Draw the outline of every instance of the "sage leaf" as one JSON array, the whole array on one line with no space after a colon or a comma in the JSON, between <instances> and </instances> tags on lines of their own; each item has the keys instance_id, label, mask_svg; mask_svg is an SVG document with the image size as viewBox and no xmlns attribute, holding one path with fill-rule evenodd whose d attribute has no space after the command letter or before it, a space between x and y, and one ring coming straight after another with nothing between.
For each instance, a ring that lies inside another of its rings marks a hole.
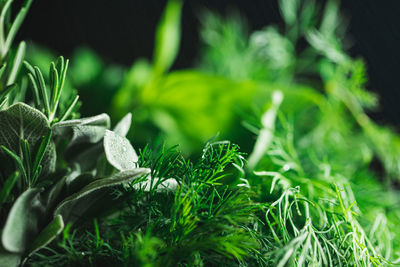
<instances>
[{"instance_id":1,"label":"sage leaf","mask_svg":"<svg viewBox=\"0 0 400 267\"><path fill-rule=\"evenodd\" d=\"M110 128L110 117L106 114L101 114L96 116L85 118L60 122L53 125L53 134L69 140L71 140L66 150L66 159L71 162L78 162L78 163L83 171L87 171L95 165L97 155L102 152L101 143L98 143L103 139L106 129ZM95 154L94 157L91 155Z\"/></svg>"},{"instance_id":2,"label":"sage leaf","mask_svg":"<svg viewBox=\"0 0 400 267\"><path fill-rule=\"evenodd\" d=\"M43 113L23 103L17 103L0 112L0 146L4 146L18 155L20 150L20 140L27 140L31 148L37 148L41 143L43 136L47 136L51 128L47 119ZM43 171L46 174L54 170L55 168L56 156L54 143L50 142L41 162ZM10 166L9 161L5 156L4 152L0 152L0 161L8 163L1 166Z\"/></svg>"},{"instance_id":3,"label":"sage leaf","mask_svg":"<svg viewBox=\"0 0 400 267\"><path fill-rule=\"evenodd\" d=\"M111 131L107 130L104 137L104 148L107 159L112 166L121 171L128 170L136 168L136 164L138 160L138 157L134 149L130 143L126 138L119 135Z\"/></svg>"},{"instance_id":4,"label":"sage leaf","mask_svg":"<svg viewBox=\"0 0 400 267\"><path fill-rule=\"evenodd\" d=\"M143 190L144 192L148 192L154 189L154 190L158 192L175 191L178 185L177 180L172 178L161 181L161 179L159 178L153 178L149 177L145 180L132 185L132 187L138 190Z\"/></svg>"},{"instance_id":5,"label":"sage leaf","mask_svg":"<svg viewBox=\"0 0 400 267\"><path fill-rule=\"evenodd\" d=\"M98 158L96 164L96 177L98 178L102 178L107 177L114 173L115 171L115 169L108 161L105 154L104 153L99 157ZM102 148L103 150L103 147Z\"/></svg>"},{"instance_id":6,"label":"sage leaf","mask_svg":"<svg viewBox=\"0 0 400 267\"><path fill-rule=\"evenodd\" d=\"M21 256L20 254L5 252L7 251L0 251L0 267L16 267L20 265L21 260Z\"/></svg>"},{"instance_id":7,"label":"sage leaf","mask_svg":"<svg viewBox=\"0 0 400 267\"><path fill-rule=\"evenodd\" d=\"M126 136L131 126L132 116L131 112L130 114L129 112L128 114L124 116L121 120L115 127L112 131L121 136Z\"/></svg>"},{"instance_id":8,"label":"sage leaf","mask_svg":"<svg viewBox=\"0 0 400 267\"><path fill-rule=\"evenodd\" d=\"M58 215L54 217L54 218L41 232L34 241L31 246L28 254L30 255L49 244L64 228L64 223L63 219L61 215Z\"/></svg>"},{"instance_id":9,"label":"sage leaf","mask_svg":"<svg viewBox=\"0 0 400 267\"><path fill-rule=\"evenodd\" d=\"M66 182L67 176L64 176L54 185L50 188L48 189L46 193L43 197L45 201L45 205L47 210L47 212L53 209L56 204L57 204L57 200L59 197L64 188Z\"/></svg>"},{"instance_id":10,"label":"sage leaf","mask_svg":"<svg viewBox=\"0 0 400 267\"><path fill-rule=\"evenodd\" d=\"M7 251L17 253L23 253L29 246L38 232L38 226L40 218L43 216L45 209L39 198L40 189L34 188L30 188L20 195L12 207L8 215L1 237L2 245Z\"/></svg>"},{"instance_id":11,"label":"sage leaf","mask_svg":"<svg viewBox=\"0 0 400 267\"><path fill-rule=\"evenodd\" d=\"M19 144L21 139L25 139L32 145L37 143L44 136L49 132L50 128L49 122L43 113L23 103L17 103L0 112L0 144L5 146L15 152L19 152Z\"/></svg>"},{"instance_id":12,"label":"sage leaf","mask_svg":"<svg viewBox=\"0 0 400 267\"><path fill-rule=\"evenodd\" d=\"M81 173L86 172L88 172L92 170L96 167L96 165L99 155L103 155L104 149L103 150L103 145L100 141L100 143L93 144L89 146L83 146L82 144L82 147L78 146L71 148L67 151L67 156L69 161L74 165L79 166L79 170Z\"/></svg>"},{"instance_id":13,"label":"sage leaf","mask_svg":"<svg viewBox=\"0 0 400 267\"><path fill-rule=\"evenodd\" d=\"M123 183L129 182L133 180L144 176L150 174L150 169L146 168L136 168L136 169L124 171L107 178L100 179L93 182L89 184L83 188L78 192L73 194L61 202L56 208L54 212L54 216L60 215L64 218L65 222L74 222L85 214L85 212L101 198L105 191L101 190Z\"/></svg>"},{"instance_id":14,"label":"sage leaf","mask_svg":"<svg viewBox=\"0 0 400 267\"><path fill-rule=\"evenodd\" d=\"M77 126L73 128L73 134L69 147L80 144L85 143L96 143L100 141L104 136L104 135L106 128L101 126L84 125L82 126Z\"/></svg>"},{"instance_id":15,"label":"sage leaf","mask_svg":"<svg viewBox=\"0 0 400 267\"><path fill-rule=\"evenodd\" d=\"M68 195L70 195L79 191L87 185L94 181L94 178L92 174L88 173L82 173L71 181L68 185L68 191L67 189Z\"/></svg>"},{"instance_id":16,"label":"sage leaf","mask_svg":"<svg viewBox=\"0 0 400 267\"><path fill-rule=\"evenodd\" d=\"M59 122L54 124L52 128L53 128L53 134L58 135L72 135L72 131L74 127L79 126L87 125L103 127L108 129L110 126L110 119L108 115L103 113L103 114L98 115L91 117L84 118Z\"/></svg>"}]
</instances>

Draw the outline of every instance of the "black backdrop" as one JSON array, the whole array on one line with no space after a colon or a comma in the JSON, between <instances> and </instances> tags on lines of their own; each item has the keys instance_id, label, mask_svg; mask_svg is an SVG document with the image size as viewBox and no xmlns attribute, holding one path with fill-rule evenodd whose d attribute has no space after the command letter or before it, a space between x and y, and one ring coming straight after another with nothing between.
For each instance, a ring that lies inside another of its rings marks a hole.
<instances>
[{"instance_id":1,"label":"black backdrop","mask_svg":"<svg viewBox=\"0 0 400 267\"><path fill-rule=\"evenodd\" d=\"M126 0L34 0L29 14L18 35L18 39L30 40L46 46L65 56L69 56L75 47L82 45L88 46L95 50L109 61L129 65L138 57L145 57L150 58L152 54L155 28L166 1L162 0L148 0L144 1ZM342 0L341 10L350 18L349 32L354 42L351 52L352 56L361 56L366 59L368 65L370 79L369 88L377 92L381 97L381 108L378 112L371 114L378 121L394 124L400 130L400 0ZM183 12L183 33L180 53L174 68L181 68L190 66L196 56L198 49L199 10L203 8L211 9L223 14L229 9L236 8L248 19L252 30L259 29L270 23L282 23L276 0L186 0Z\"/></svg>"}]
</instances>

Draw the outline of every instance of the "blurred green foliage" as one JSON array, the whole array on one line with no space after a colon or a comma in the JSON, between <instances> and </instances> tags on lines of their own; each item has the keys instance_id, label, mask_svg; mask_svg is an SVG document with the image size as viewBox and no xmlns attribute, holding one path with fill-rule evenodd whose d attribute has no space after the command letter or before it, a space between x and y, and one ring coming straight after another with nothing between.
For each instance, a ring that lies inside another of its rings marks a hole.
<instances>
[{"instance_id":1,"label":"blurred green foliage","mask_svg":"<svg viewBox=\"0 0 400 267\"><path fill-rule=\"evenodd\" d=\"M366 66L362 59L353 59L347 54L346 19L339 14L339 1L327 1L325 5L313 0L283 0L279 3L284 25L272 26L250 33L244 18L237 13L226 18L210 13L203 14L201 34L204 45L196 67L189 70L169 71L169 66L158 72L157 55L152 61L137 61L126 74L124 81L113 102L113 112L117 116L132 109L138 129L131 137L138 142L150 142L161 132L168 144L179 144L186 154L197 154L205 141L218 134L218 138L233 140L249 155L242 186L248 186L254 190L256 202L269 203L265 220L270 232L260 231L270 245L262 246L263 259L272 259L267 265L284 266L289 263L296 266L347 265L350 261L354 266L382 265L389 264L386 260L398 258L400 232L394 229L400 218L398 192L392 189L391 181L400 179L400 138L394 131L378 125L368 117L367 112L378 108L378 97L366 89L367 83ZM179 28L179 14L169 18L168 24ZM164 46L162 38L156 38L155 51L161 51ZM166 22L165 15L157 31L158 37ZM370 201L366 195L375 195L377 202ZM176 55L177 46L173 46L169 55ZM376 168L376 161L383 166L383 172ZM384 184L377 182L378 177L385 177Z\"/></svg>"},{"instance_id":2,"label":"blurred green foliage","mask_svg":"<svg viewBox=\"0 0 400 267\"><path fill-rule=\"evenodd\" d=\"M261 125L260 116L271 106L271 94L275 91L281 91L285 97L279 110L293 121L297 137L315 130L338 134L345 143L361 143L370 161L374 155L379 158L390 176L400 175L400 163L397 156L400 152L400 140L393 132L378 125L368 118L366 111L377 108L377 97L366 89L366 68L362 59L351 59L346 52L346 19L339 15L338 1L328 1L324 6L312 0L302 1L293 0L280 2L282 16L285 22L283 26L268 26L261 30L249 34L245 19L237 13L226 19L211 13L203 13L201 34L204 44L197 68L187 70L169 71L179 48L180 4L174 1L169 3L157 29L153 63L143 60L136 61L126 73L122 84L113 101L112 114L120 118L126 111L133 111L138 130L129 136L136 142L143 145L161 134L169 145L179 143L185 154L198 154L204 142L218 135L220 139L228 139L240 144L244 151L250 152L256 138L248 134L249 129L257 134ZM350 142L356 135L364 141Z\"/></svg>"}]
</instances>

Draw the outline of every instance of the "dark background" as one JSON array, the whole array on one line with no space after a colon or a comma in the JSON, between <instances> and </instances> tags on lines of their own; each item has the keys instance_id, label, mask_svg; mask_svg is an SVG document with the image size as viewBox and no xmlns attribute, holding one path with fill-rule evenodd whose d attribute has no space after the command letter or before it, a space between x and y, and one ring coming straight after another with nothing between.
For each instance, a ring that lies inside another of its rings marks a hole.
<instances>
[{"instance_id":1,"label":"dark background","mask_svg":"<svg viewBox=\"0 0 400 267\"><path fill-rule=\"evenodd\" d=\"M135 59L142 57L151 58L153 48L155 28L166 2L162 0L148 0L144 1L124 0L35 0L18 35L18 39L31 40L50 48L62 55L69 56L76 47L85 45L93 49L109 62L115 62L130 66ZM348 35L352 37L353 45L350 51L353 56L361 56L367 61L370 80L369 89L376 91L381 97L381 107L379 111L371 114L374 119L384 123L390 123L400 129L400 16L400 0L342 0L341 10L350 21ZM206 8L225 14L231 9L236 8L247 18L250 23L251 30L257 30L270 23L281 24L282 20L278 8L277 0L191 0L187 0L184 5L182 20L182 38L180 54L173 68L183 68L191 66L197 54L199 46L198 30L199 26L199 14L202 9Z\"/></svg>"}]
</instances>

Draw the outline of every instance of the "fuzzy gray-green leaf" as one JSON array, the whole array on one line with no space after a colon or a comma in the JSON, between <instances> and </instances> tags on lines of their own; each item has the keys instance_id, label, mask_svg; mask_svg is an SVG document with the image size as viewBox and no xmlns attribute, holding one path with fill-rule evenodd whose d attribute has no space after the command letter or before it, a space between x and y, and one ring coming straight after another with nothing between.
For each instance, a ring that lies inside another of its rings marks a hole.
<instances>
[{"instance_id":1,"label":"fuzzy gray-green leaf","mask_svg":"<svg viewBox=\"0 0 400 267\"><path fill-rule=\"evenodd\" d=\"M20 254L5 252L7 251L0 251L0 267L15 267L19 266L21 260L21 256Z\"/></svg>"},{"instance_id":2,"label":"fuzzy gray-green leaf","mask_svg":"<svg viewBox=\"0 0 400 267\"><path fill-rule=\"evenodd\" d=\"M126 170L134 169L138 160L138 157L134 149L130 143L126 138L119 135L111 131L107 130L104 137L104 148L107 159L112 166L121 171Z\"/></svg>"},{"instance_id":3,"label":"fuzzy gray-green leaf","mask_svg":"<svg viewBox=\"0 0 400 267\"><path fill-rule=\"evenodd\" d=\"M126 136L130 128L132 119L132 115L133 114L129 113L128 114L124 116L121 120L115 127L113 131L117 134L121 136Z\"/></svg>"},{"instance_id":4,"label":"fuzzy gray-green leaf","mask_svg":"<svg viewBox=\"0 0 400 267\"><path fill-rule=\"evenodd\" d=\"M52 130L53 128L53 134L56 135L71 135L71 137L73 133L73 129L80 126L95 126L108 129L110 126L110 119L108 115L106 114L101 114L96 116L78 119L59 122L53 125Z\"/></svg>"},{"instance_id":5,"label":"fuzzy gray-green leaf","mask_svg":"<svg viewBox=\"0 0 400 267\"><path fill-rule=\"evenodd\" d=\"M20 140L23 139L27 140L31 148L33 148L40 144L43 137L47 135L50 130L50 126L48 121L44 114L37 110L23 103L17 103L0 112L0 145L3 145L15 153L19 155ZM42 161L43 169L46 173L54 169L56 157L53 142L48 147ZM0 152L0 160L7 160L5 158L4 152Z\"/></svg>"},{"instance_id":6,"label":"fuzzy gray-green leaf","mask_svg":"<svg viewBox=\"0 0 400 267\"><path fill-rule=\"evenodd\" d=\"M31 254L37 251L47 245L63 230L64 226L64 224L63 219L61 215L58 215L54 217L54 218L41 232L37 238L34 241L29 250L29 254Z\"/></svg>"},{"instance_id":7,"label":"fuzzy gray-green leaf","mask_svg":"<svg viewBox=\"0 0 400 267\"><path fill-rule=\"evenodd\" d=\"M43 215L44 211L44 207L40 201L39 197L40 189L33 188L25 191L16 201L9 212L1 237L2 245L7 251L17 253L23 253L28 248L38 232L38 226L39 220Z\"/></svg>"},{"instance_id":8,"label":"fuzzy gray-green leaf","mask_svg":"<svg viewBox=\"0 0 400 267\"><path fill-rule=\"evenodd\" d=\"M110 177L102 179L97 180L89 184L83 188L78 192L73 194L64 200L59 204L55 210L54 214L55 216L61 214L66 222L74 221L80 217L93 205L95 205L96 201L102 196L102 189L110 187L123 183L128 182L141 177L150 173L150 169L144 168L136 168L136 169L124 171Z\"/></svg>"}]
</instances>

